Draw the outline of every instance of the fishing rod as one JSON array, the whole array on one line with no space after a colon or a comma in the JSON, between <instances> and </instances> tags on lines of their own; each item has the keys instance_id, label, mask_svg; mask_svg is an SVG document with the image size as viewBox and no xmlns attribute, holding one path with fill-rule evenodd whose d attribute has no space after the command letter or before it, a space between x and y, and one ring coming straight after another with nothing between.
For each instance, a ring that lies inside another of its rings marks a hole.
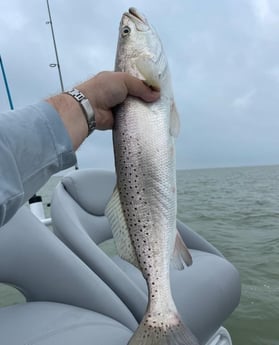
<instances>
[{"instance_id":1,"label":"fishing rod","mask_svg":"<svg viewBox=\"0 0 279 345\"><path fill-rule=\"evenodd\" d=\"M13 110L14 108L11 95L9 88L9 87L5 71L4 66L1 55L0 56L0 64L2 73L5 86L7 94L8 99L9 101L10 109Z\"/></svg>"},{"instance_id":2,"label":"fishing rod","mask_svg":"<svg viewBox=\"0 0 279 345\"><path fill-rule=\"evenodd\" d=\"M53 43L56 59L56 63L53 63L48 66L53 67L57 67L59 76L60 84L61 88L61 92L64 92L64 87L63 82L61 69L59 60L58 53L55 36L52 19L49 3L49 2L50 1L46 0L48 11L49 20L45 23L48 24L50 24L52 36Z\"/></svg>"},{"instance_id":3,"label":"fishing rod","mask_svg":"<svg viewBox=\"0 0 279 345\"><path fill-rule=\"evenodd\" d=\"M40 221L47 225L51 225L53 223L52 222L51 218L45 218L45 213L42 201L42 196L35 193L29 200L29 205L32 212L35 215L40 219ZM51 12L48 0L46 0L47 7L48 11L48 21L46 21L46 24L50 24L52 37L53 45L56 59L56 63L53 63L49 64L49 67L57 67L58 71L59 78L61 90L62 94L64 91L64 87L61 69L59 59L58 53L55 36L52 19ZM46 205L49 207L50 203Z\"/></svg>"},{"instance_id":4,"label":"fishing rod","mask_svg":"<svg viewBox=\"0 0 279 345\"><path fill-rule=\"evenodd\" d=\"M51 28L52 38L55 54L56 59L56 63L52 63L48 65L51 67L57 67L58 71L60 84L62 94L64 91L64 87L62 75L61 68L59 60L58 52L55 35L52 18L49 2L49 0L46 0L48 12L48 21L46 21L46 24L49 24ZM79 163L76 163L75 168L77 170L79 169L78 164Z\"/></svg>"}]
</instances>

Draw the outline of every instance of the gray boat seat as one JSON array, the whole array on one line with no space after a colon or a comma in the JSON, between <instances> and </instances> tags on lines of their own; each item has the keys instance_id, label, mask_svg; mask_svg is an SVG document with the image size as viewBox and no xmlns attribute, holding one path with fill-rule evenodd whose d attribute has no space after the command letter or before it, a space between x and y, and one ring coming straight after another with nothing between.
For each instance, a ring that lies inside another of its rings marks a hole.
<instances>
[{"instance_id":1,"label":"gray boat seat","mask_svg":"<svg viewBox=\"0 0 279 345\"><path fill-rule=\"evenodd\" d=\"M103 315L84 309L64 304L49 302L30 302L22 305L16 305L0 308L0 333L1 345L84 345L90 345L94 344L99 345L126 345L132 335L132 331L114 320Z\"/></svg>"},{"instance_id":2,"label":"gray boat seat","mask_svg":"<svg viewBox=\"0 0 279 345\"><path fill-rule=\"evenodd\" d=\"M16 214L5 226L0 229L0 282L16 288L26 297L27 303L0 308L0 345L70 345L83 344L126 345L132 333L137 328L137 323L131 312L115 293L78 257L68 248L33 215L27 207L23 207Z\"/></svg>"},{"instance_id":3,"label":"gray boat seat","mask_svg":"<svg viewBox=\"0 0 279 345\"><path fill-rule=\"evenodd\" d=\"M133 314L136 320L140 322L145 311L147 303L147 290L145 282L139 270L118 256L109 257L98 245L112 237L110 226L104 212L107 203L112 193L115 183L115 175L111 172L88 169L72 172L63 178L54 191L51 210L54 230L55 234L103 280L127 306ZM204 239L178 220L177 225L183 239L187 244L192 254L194 262L192 266L181 271L171 270L171 280L173 295L180 314L185 322L199 339L201 344L205 344L238 305L240 297L240 283L239 274L232 264L225 259L219 251Z\"/></svg>"}]
</instances>

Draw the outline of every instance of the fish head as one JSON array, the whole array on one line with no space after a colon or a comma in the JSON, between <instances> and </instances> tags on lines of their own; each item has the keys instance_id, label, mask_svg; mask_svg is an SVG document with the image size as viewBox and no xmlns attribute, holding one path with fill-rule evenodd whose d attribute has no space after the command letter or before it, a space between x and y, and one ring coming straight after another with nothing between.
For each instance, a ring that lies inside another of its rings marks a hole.
<instances>
[{"instance_id":1,"label":"fish head","mask_svg":"<svg viewBox=\"0 0 279 345\"><path fill-rule=\"evenodd\" d=\"M136 9L131 7L128 12L123 13L120 25L117 51L115 65L115 71L127 72L134 76L144 80L151 86L155 88L160 88L160 80L167 66L167 62L160 39L155 30L148 22L145 16Z\"/></svg>"}]
</instances>

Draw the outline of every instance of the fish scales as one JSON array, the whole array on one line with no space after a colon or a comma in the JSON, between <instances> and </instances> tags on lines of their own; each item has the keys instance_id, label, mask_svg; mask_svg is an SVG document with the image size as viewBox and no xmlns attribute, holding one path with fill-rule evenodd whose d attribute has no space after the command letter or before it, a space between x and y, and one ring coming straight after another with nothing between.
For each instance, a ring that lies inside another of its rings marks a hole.
<instances>
[{"instance_id":1,"label":"fish scales","mask_svg":"<svg viewBox=\"0 0 279 345\"><path fill-rule=\"evenodd\" d=\"M116 59L116 71L124 71L145 80L147 84L160 89L161 98L157 101L149 104L131 96L115 110L115 125L113 131L113 139L117 182L114 192L106 210L112 229L119 255L140 269L147 283L148 289L148 306L142 321L128 345L198 345L197 340L191 332L183 323L178 313L171 293L169 272L170 268L170 262L174 252L178 253L182 250L181 258L190 265L191 257L176 230L176 214L177 210L176 195L175 138L179 128L179 121L174 103L167 60L158 36L154 30L148 23L145 17L132 7L122 17ZM179 243L179 249L174 251L175 243Z\"/></svg>"},{"instance_id":2,"label":"fish scales","mask_svg":"<svg viewBox=\"0 0 279 345\"><path fill-rule=\"evenodd\" d=\"M118 144L115 156L117 176L117 184L123 211L126 216L127 223L132 240L134 244L140 266L144 268L143 274L146 276L152 268L162 266L151 261L157 260L161 263L166 261L167 266L169 262L169 258L173 245L173 229L175 229L176 202L174 197L175 189L175 172L168 159L169 153L169 135L161 135L164 131L168 133L169 129L165 121L162 121L162 116L156 116L156 112L146 108L146 105L139 101L134 99L126 102L118 112L116 124L114 131L114 142ZM166 246L155 255L159 242ZM161 228L166 228L170 231L161 232ZM151 233L158 239L153 240ZM132 101L132 111L128 111L131 106ZM173 178L168 177L172 174Z\"/></svg>"}]
</instances>

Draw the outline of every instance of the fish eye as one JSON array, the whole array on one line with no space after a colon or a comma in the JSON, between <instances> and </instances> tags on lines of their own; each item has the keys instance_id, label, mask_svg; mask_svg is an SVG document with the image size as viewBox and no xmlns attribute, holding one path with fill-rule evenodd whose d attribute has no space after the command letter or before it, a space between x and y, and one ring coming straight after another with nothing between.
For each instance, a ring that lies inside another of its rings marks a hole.
<instances>
[{"instance_id":1,"label":"fish eye","mask_svg":"<svg viewBox=\"0 0 279 345\"><path fill-rule=\"evenodd\" d=\"M124 37L128 35L129 35L129 34L131 31L130 27L126 26L125 25L122 29L122 37Z\"/></svg>"}]
</instances>

